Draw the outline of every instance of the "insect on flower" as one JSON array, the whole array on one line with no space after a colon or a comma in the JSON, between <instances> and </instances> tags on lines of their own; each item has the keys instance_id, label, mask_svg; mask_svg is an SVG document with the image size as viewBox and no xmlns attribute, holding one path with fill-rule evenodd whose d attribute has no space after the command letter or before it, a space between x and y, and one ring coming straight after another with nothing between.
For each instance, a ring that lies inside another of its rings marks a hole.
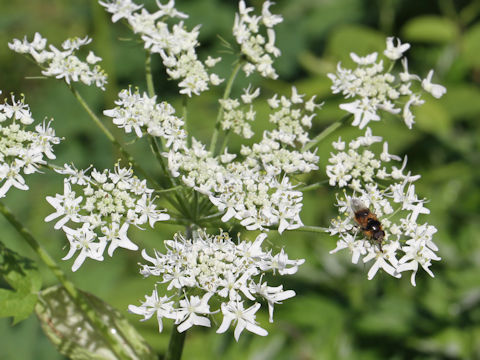
<instances>
[{"instance_id":1,"label":"insect on flower","mask_svg":"<svg viewBox=\"0 0 480 360\"><path fill-rule=\"evenodd\" d=\"M354 220L360 227L365 236L369 239L374 241L378 246L380 251L383 252L382 247L382 243L385 236L385 232L383 231L381 222L380 222L375 214L371 212L369 208L360 200L354 197L351 201L351 207L353 211L354 215Z\"/></svg>"}]
</instances>

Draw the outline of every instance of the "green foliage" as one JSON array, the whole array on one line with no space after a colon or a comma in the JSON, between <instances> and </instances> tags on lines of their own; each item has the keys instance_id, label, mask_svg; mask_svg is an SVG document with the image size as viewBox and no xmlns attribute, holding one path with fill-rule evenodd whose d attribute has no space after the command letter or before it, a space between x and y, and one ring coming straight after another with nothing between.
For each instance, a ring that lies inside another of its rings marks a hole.
<instances>
[{"instance_id":1,"label":"green foliage","mask_svg":"<svg viewBox=\"0 0 480 360\"><path fill-rule=\"evenodd\" d=\"M401 33L405 41L423 42L443 44L452 42L458 37L458 30L457 26L454 22L447 18L439 16L429 16L422 16L411 19L403 26Z\"/></svg>"},{"instance_id":2,"label":"green foliage","mask_svg":"<svg viewBox=\"0 0 480 360\"><path fill-rule=\"evenodd\" d=\"M35 308L36 313L41 322L42 329L55 346L59 352L74 360L83 360L92 359L99 360L116 359L115 355L104 340L101 334L90 324L88 319L78 306L77 307L63 287L55 286L44 290L39 294L40 300ZM157 359L152 351L132 325L122 316L120 312L98 298L88 293L83 293L91 304L103 323L107 325L110 332L120 339L131 359Z\"/></svg>"},{"instance_id":3,"label":"green foliage","mask_svg":"<svg viewBox=\"0 0 480 360\"><path fill-rule=\"evenodd\" d=\"M25 319L32 313L37 302L37 293L41 287L41 278L34 262L5 247L4 243L0 242L0 278L4 281L3 285L0 289L0 317L13 317L13 325Z\"/></svg>"}]
</instances>

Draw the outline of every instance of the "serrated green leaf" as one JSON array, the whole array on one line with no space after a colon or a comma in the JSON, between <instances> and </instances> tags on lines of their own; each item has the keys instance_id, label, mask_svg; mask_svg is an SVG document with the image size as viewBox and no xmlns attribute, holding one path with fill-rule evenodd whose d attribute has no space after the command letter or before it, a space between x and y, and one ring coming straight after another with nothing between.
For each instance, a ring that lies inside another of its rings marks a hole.
<instances>
[{"instance_id":1,"label":"serrated green leaf","mask_svg":"<svg viewBox=\"0 0 480 360\"><path fill-rule=\"evenodd\" d=\"M13 323L15 324L29 317L33 310L37 301L37 295L29 293L18 292L0 289L0 317L7 317L12 316L14 319Z\"/></svg>"},{"instance_id":2,"label":"serrated green leaf","mask_svg":"<svg viewBox=\"0 0 480 360\"><path fill-rule=\"evenodd\" d=\"M438 16L429 15L427 16L423 16L417 17L407 22L404 26L401 32L404 40L437 43L449 43L455 40L458 34L458 27L450 19Z\"/></svg>"},{"instance_id":3,"label":"serrated green leaf","mask_svg":"<svg viewBox=\"0 0 480 360\"><path fill-rule=\"evenodd\" d=\"M101 335L90 323L84 314L70 298L64 288L59 286L55 286L42 291L39 296L40 300L35 307L35 311L41 322L43 330L57 348L59 352L73 360L83 360L92 359L99 360L116 359L115 355ZM155 355L146 342L130 323L115 309L100 299L90 294L82 292L87 298L103 323L107 325L112 333L124 344L126 352L130 355L131 359L157 359Z\"/></svg>"},{"instance_id":4,"label":"serrated green leaf","mask_svg":"<svg viewBox=\"0 0 480 360\"><path fill-rule=\"evenodd\" d=\"M37 294L41 287L41 278L34 264L30 259L26 258L7 248L0 241L0 275L5 281L9 285L8 289L0 289L0 317L5 317L12 316L14 324L25 319L33 312L37 299Z\"/></svg>"}]
</instances>

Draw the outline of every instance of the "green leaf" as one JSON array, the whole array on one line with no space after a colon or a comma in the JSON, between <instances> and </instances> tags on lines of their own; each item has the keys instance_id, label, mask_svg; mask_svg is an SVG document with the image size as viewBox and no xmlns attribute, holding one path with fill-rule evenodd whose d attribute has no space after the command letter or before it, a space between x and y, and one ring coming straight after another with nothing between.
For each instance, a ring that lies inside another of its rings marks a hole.
<instances>
[{"instance_id":1,"label":"green leaf","mask_svg":"<svg viewBox=\"0 0 480 360\"><path fill-rule=\"evenodd\" d=\"M116 357L100 333L90 323L84 314L71 299L64 288L60 286L54 286L42 291L39 296L40 300L35 307L35 311L41 322L43 330L57 348L59 352L73 360L93 359L97 360L116 359ZM90 294L82 292L95 310L97 315L109 328L112 333L119 338L120 342L124 344L125 348L131 359L157 359L155 355L146 342L130 323L122 316L120 312L98 298Z\"/></svg>"},{"instance_id":2,"label":"green leaf","mask_svg":"<svg viewBox=\"0 0 480 360\"><path fill-rule=\"evenodd\" d=\"M415 319L414 304L406 299L401 297L390 296L381 299L377 304L371 304L375 311L371 311L358 318L355 325L360 333L372 336L388 334L389 337L399 337L407 335L411 328L411 324Z\"/></svg>"},{"instance_id":3,"label":"green leaf","mask_svg":"<svg viewBox=\"0 0 480 360\"><path fill-rule=\"evenodd\" d=\"M445 108L449 113L451 117L458 119L470 119L476 121L475 117L480 114L480 97L480 90L474 85L464 83L462 84L449 86L446 95L442 98L442 102L445 106Z\"/></svg>"},{"instance_id":4,"label":"green leaf","mask_svg":"<svg viewBox=\"0 0 480 360\"><path fill-rule=\"evenodd\" d=\"M342 63L352 64L353 63L350 58L350 52L353 52L360 56L364 56L373 52L382 52L385 48L385 36L379 32L366 27L355 25L344 25L336 30L330 38L327 45L326 54L336 60L342 61Z\"/></svg>"},{"instance_id":5,"label":"green leaf","mask_svg":"<svg viewBox=\"0 0 480 360\"><path fill-rule=\"evenodd\" d=\"M461 49L464 61L469 65L475 67L480 66L480 24L476 24L467 30L462 38Z\"/></svg>"},{"instance_id":6,"label":"green leaf","mask_svg":"<svg viewBox=\"0 0 480 360\"><path fill-rule=\"evenodd\" d=\"M37 300L37 294L41 287L41 278L34 263L30 259L26 258L7 248L0 241L0 275L10 288L0 288L0 317L4 317L13 316L13 323L15 324L22 320L26 319L33 311Z\"/></svg>"},{"instance_id":7,"label":"green leaf","mask_svg":"<svg viewBox=\"0 0 480 360\"><path fill-rule=\"evenodd\" d=\"M418 107L413 109L416 115L414 127L416 126L426 132L440 136L445 136L449 135L451 130L452 124L452 120L448 113L442 105L438 101L430 100L430 99L422 105Z\"/></svg>"},{"instance_id":8,"label":"green leaf","mask_svg":"<svg viewBox=\"0 0 480 360\"><path fill-rule=\"evenodd\" d=\"M433 336L426 338L413 338L410 340L412 347L424 353L438 356L433 358L443 357L445 358L470 359L478 358L479 352L474 346L475 340L479 338L480 332L480 328L478 327L463 328L463 329L452 327L441 330Z\"/></svg>"},{"instance_id":9,"label":"green leaf","mask_svg":"<svg viewBox=\"0 0 480 360\"><path fill-rule=\"evenodd\" d=\"M401 32L404 39L410 41L414 41L436 43L442 44L445 43L449 43L455 40L458 35L458 27L449 19L438 16L429 15L427 16L423 16L417 17L407 22L404 26Z\"/></svg>"}]
</instances>

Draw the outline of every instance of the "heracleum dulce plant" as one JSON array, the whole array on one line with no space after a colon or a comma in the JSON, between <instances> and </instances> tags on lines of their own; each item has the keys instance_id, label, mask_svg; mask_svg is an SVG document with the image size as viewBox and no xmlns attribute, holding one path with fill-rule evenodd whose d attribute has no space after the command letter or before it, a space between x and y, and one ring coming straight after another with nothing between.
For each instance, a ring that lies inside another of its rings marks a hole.
<instances>
[{"instance_id":1,"label":"heracleum dulce plant","mask_svg":"<svg viewBox=\"0 0 480 360\"><path fill-rule=\"evenodd\" d=\"M80 271L92 261L102 261L108 267L108 257L127 251L137 252L140 264L138 277L154 277L159 285L138 296L139 302L127 308L142 320L157 321L159 332L163 331L165 320L174 323L167 359L181 357L185 331L196 326L211 327L218 333L232 332L236 341L245 330L263 337L269 334L256 319L257 311L268 311L270 323L274 321L274 305L295 300L295 289L284 289L281 278L293 275L307 259L289 259L287 251L294 243L285 243L282 249L271 248L267 240L270 233L305 230L330 234L337 243L330 252L349 251L355 264L360 260L366 264L368 280L381 271L401 280L405 273L414 287L421 268L433 277L432 262L440 260L433 238L437 228L424 220L429 212L426 199L417 197L414 183L422 179L408 170L407 157L389 154L388 140L374 134L370 125L383 119L386 112L395 115L415 132L413 107L422 105L424 92L439 98L447 91L443 86L432 83L433 69L425 79L410 73L405 53L411 46L395 38L387 38L384 53L350 54L356 68L347 68L339 62L335 73L329 74L332 93L343 95L345 116L317 135L310 132L317 112L321 111L322 99L302 94L292 85L290 93L275 94L264 101L261 89L250 85L238 94L232 94L232 85L237 77L255 74L273 81L278 78L274 61L282 54L275 44L275 26L283 21L282 15L272 13L273 2L266 1L258 10L240 0L233 22L230 49L238 54L230 75L224 79L215 72L215 66L222 60L219 56L198 57L200 25L189 29L183 22L188 15L176 9L173 0L165 4L157 1L157 9L150 13L142 4L126 0L98 1L115 22L124 22L143 44L147 57L146 67L147 89L140 89L133 84L119 92L117 100L101 114L93 113L76 89L78 83L104 90L108 87L108 76L101 66L102 59L85 49L93 41L88 37L68 39L59 46L49 44L39 33L21 40L15 38L8 44L11 50L29 57L39 65L42 75L63 81L123 157L109 169L77 169L74 159L68 164L54 164L53 146L62 140L54 134L52 122L34 123L28 104L13 97L0 106L1 197L5 197L12 187L28 191L28 174L50 168L64 178L57 194L46 194L46 201L54 208L45 220L52 228L65 234L67 249L63 260L71 261L73 271ZM339 216L327 224L303 224L301 213L304 196L310 196L298 175L319 172L336 193ZM218 113L209 143L204 143L187 130L189 122L201 122L194 113L188 113L188 99L200 96L212 87L222 87L223 95L218 101ZM158 162L167 181L159 182L137 163L119 139L114 137L103 122L108 122L151 146L151 164ZM155 93L149 59L154 56L160 57L167 76L176 86L185 106L178 109L163 99L165 94ZM132 238L130 228L160 227L165 220L185 226L185 230L160 241L159 249L144 248L141 238ZM339 126L358 126L358 137L348 142L339 139L332 143L330 154L319 154L316 148L324 138ZM363 203L384 231L379 243L372 240L368 226L355 221L355 206ZM263 100L269 108L269 128L260 134L256 132L256 108ZM228 138L250 139L256 134L259 140L234 151L228 147ZM111 349L118 358L128 357L117 343ZM228 233L234 223L244 229L239 235ZM70 294L76 301L80 295L72 290ZM106 341L116 341L104 333Z\"/></svg>"}]
</instances>

